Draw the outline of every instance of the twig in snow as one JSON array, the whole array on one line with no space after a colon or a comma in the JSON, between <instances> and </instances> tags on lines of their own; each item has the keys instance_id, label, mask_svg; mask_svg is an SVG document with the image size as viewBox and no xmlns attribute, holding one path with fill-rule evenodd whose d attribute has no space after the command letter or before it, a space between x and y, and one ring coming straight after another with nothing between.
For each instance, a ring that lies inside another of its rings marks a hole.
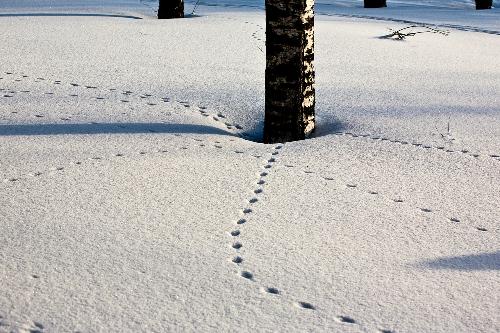
<instances>
[{"instance_id":1,"label":"twig in snow","mask_svg":"<svg viewBox=\"0 0 500 333\"><path fill-rule=\"evenodd\" d=\"M198 1L196 2L191 13L191 15L194 15L196 10L200 3L200 0L196 0Z\"/></svg>"},{"instance_id":2,"label":"twig in snow","mask_svg":"<svg viewBox=\"0 0 500 333\"><path fill-rule=\"evenodd\" d=\"M440 133L436 126L436 130L439 134L443 140L449 143L453 143L451 142L455 140L451 132L450 121L451 120L448 120L447 125L447 130L446 134Z\"/></svg>"},{"instance_id":3,"label":"twig in snow","mask_svg":"<svg viewBox=\"0 0 500 333\"><path fill-rule=\"evenodd\" d=\"M440 34L444 36L448 36L450 32L446 30L442 30L428 26L424 25L413 25L397 30L390 28L391 33L378 38L385 39L389 39L404 40L408 37L414 36L418 34L425 33L429 33ZM420 30L416 30L414 29L422 29ZM414 30L409 30L413 28Z\"/></svg>"}]
</instances>

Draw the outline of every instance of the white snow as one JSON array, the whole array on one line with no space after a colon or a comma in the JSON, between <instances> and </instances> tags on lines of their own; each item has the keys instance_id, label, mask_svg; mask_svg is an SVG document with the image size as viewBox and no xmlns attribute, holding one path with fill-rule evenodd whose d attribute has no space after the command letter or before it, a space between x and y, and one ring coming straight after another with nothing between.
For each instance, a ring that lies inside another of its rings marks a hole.
<instances>
[{"instance_id":1,"label":"white snow","mask_svg":"<svg viewBox=\"0 0 500 333\"><path fill-rule=\"evenodd\" d=\"M264 113L265 19L262 0L202 0L195 15L181 20L155 20L156 1L116 0L3 0L0 6L0 332L138 332L193 331L430 332L500 332L500 66L500 10L474 11L473 1L388 1L389 8L366 10L360 1L316 1L317 133L310 140L274 145L259 144ZM392 29L405 28L414 21L450 31L449 36L425 33L399 41L381 38ZM191 13L195 1L188 1L185 12Z\"/></svg>"}]
</instances>

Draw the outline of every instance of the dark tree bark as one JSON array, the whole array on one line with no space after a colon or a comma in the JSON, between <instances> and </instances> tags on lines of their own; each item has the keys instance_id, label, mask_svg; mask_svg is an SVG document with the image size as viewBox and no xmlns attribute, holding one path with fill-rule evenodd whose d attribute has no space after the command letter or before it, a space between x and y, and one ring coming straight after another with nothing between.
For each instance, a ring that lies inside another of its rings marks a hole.
<instances>
[{"instance_id":1,"label":"dark tree bark","mask_svg":"<svg viewBox=\"0 0 500 333\"><path fill-rule=\"evenodd\" d=\"M182 0L159 0L158 19L164 19L183 18L184 16L184 1Z\"/></svg>"},{"instance_id":2,"label":"dark tree bark","mask_svg":"<svg viewBox=\"0 0 500 333\"><path fill-rule=\"evenodd\" d=\"M376 8L387 7L386 0L364 0L364 7L367 8Z\"/></svg>"},{"instance_id":3,"label":"dark tree bark","mask_svg":"<svg viewBox=\"0 0 500 333\"><path fill-rule=\"evenodd\" d=\"M492 5L492 0L476 0L476 8L477 10L486 9L491 9Z\"/></svg>"},{"instance_id":4,"label":"dark tree bark","mask_svg":"<svg viewBox=\"0 0 500 333\"><path fill-rule=\"evenodd\" d=\"M315 91L314 87L315 73L313 65L314 55L314 0L266 0L266 41L265 110L264 143L286 142L305 139L315 128Z\"/></svg>"}]
</instances>

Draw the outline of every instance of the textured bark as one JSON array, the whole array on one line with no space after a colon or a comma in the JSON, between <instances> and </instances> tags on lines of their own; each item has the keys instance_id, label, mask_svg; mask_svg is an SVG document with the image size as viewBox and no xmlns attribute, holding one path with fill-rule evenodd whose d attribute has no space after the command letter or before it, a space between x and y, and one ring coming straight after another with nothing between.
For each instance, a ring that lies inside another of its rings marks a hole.
<instances>
[{"instance_id":1,"label":"textured bark","mask_svg":"<svg viewBox=\"0 0 500 333\"><path fill-rule=\"evenodd\" d=\"M491 9L492 5L492 0L476 0L476 8L477 10L486 9Z\"/></svg>"},{"instance_id":2,"label":"textured bark","mask_svg":"<svg viewBox=\"0 0 500 333\"><path fill-rule=\"evenodd\" d=\"M387 7L386 0L364 0L364 7L367 8L376 8Z\"/></svg>"},{"instance_id":3,"label":"textured bark","mask_svg":"<svg viewBox=\"0 0 500 333\"><path fill-rule=\"evenodd\" d=\"M265 143L285 142L305 139L315 128L315 91L314 87L315 73L313 64L314 56L314 0L266 0L266 76L264 140Z\"/></svg>"},{"instance_id":4,"label":"textured bark","mask_svg":"<svg viewBox=\"0 0 500 333\"><path fill-rule=\"evenodd\" d=\"M159 0L158 19L162 19L183 18L184 16L184 1L182 0Z\"/></svg>"}]
</instances>

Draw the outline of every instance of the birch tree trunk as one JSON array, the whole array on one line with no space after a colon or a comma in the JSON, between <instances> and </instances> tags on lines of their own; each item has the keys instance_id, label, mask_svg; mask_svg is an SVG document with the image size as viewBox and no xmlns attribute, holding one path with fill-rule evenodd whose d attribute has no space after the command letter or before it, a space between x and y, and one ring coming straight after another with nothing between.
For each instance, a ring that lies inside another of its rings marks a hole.
<instances>
[{"instance_id":1,"label":"birch tree trunk","mask_svg":"<svg viewBox=\"0 0 500 333\"><path fill-rule=\"evenodd\" d=\"M266 0L266 44L265 105L264 143L286 142L305 139L315 128L315 91L314 87L315 73L313 65L314 55L314 0Z\"/></svg>"},{"instance_id":2,"label":"birch tree trunk","mask_svg":"<svg viewBox=\"0 0 500 333\"><path fill-rule=\"evenodd\" d=\"M492 5L492 0L476 0L476 8L477 10L486 9L491 9Z\"/></svg>"},{"instance_id":3,"label":"birch tree trunk","mask_svg":"<svg viewBox=\"0 0 500 333\"><path fill-rule=\"evenodd\" d=\"M182 0L159 0L158 19L164 19L183 18L184 16L184 1Z\"/></svg>"},{"instance_id":4,"label":"birch tree trunk","mask_svg":"<svg viewBox=\"0 0 500 333\"><path fill-rule=\"evenodd\" d=\"M386 0L364 0L364 7L367 8L376 8L387 7Z\"/></svg>"}]
</instances>

